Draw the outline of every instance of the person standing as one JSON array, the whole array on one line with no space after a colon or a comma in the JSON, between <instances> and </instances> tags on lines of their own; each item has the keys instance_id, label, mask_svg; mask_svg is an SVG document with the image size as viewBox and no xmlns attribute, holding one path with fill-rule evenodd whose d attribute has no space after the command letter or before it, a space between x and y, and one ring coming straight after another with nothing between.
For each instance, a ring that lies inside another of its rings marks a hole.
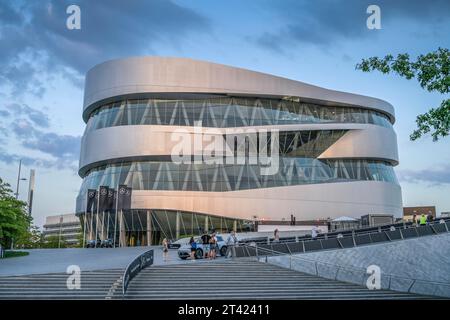
<instances>
[{"instance_id":1,"label":"person standing","mask_svg":"<svg viewBox=\"0 0 450 320\"><path fill-rule=\"evenodd\" d=\"M194 238L195 237L191 237L189 241L190 247L191 245L190 259L193 260L195 259L195 253L197 249L197 244Z\"/></svg>"},{"instance_id":2,"label":"person standing","mask_svg":"<svg viewBox=\"0 0 450 320\"><path fill-rule=\"evenodd\" d=\"M317 238L318 232L318 227L316 226L314 226L311 231L311 235L312 239L316 240L315 239Z\"/></svg>"},{"instance_id":3,"label":"person standing","mask_svg":"<svg viewBox=\"0 0 450 320\"><path fill-rule=\"evenodd\" d=\"M213 233L210 238L209 245L210 243L210 247L209 258L211 259L215 259L216 257L216 252L217 240L215 234L216 233Z\"/></svg>"},{"instance_id":4,"label":"person standing","mask_svg":"<svg viewBox=\"0 0 450 320\"><path fill-rule=\"evenodd\" d=\"M163 258L164 261L167 261L168 255L168 241L165 237L162 242Z\"/></svg>"},{"instance_id":5,"label":"person standing","mask_svg":"<svg viewBox=\"0 0 450 320\"><path fill-rule=\"evenodd\" d=\"M202 235L201 238L203 246L204 256L205 260L208 256L209 258L209 253L210 245L209 243L211 236L206 233Z\"/></svg>"},{"instance_id":6,"label":"person standing","mask_svg":"<svg viewBox=\"0 0 450 320\"><path fill-rule=\"evenodd\" d=\"M412 222L413 222L412 226L417 226L417 217L415 213L413 216L413 218Z\"/></svg>"},{"instance_id":7,"label":"person standing","mask_svg":"<svg viewBox=\"0 0 450 320\"><path fill-rule=\"evenodd\" d=\"M276 229L274 231L274 238L273 242L280 242L279 231L280 230Z\"/></svg>"},{"instance_id":8,"label":"person standing","mask_svg":"<svg viewBox=\"0 0 450 320\"><path fill-rule=\"evenodd\" d=\"M214 254L214 260L217 256L218 251L219 253L219 247L217 235L214 231L214 245L215 249Z\"/></svg>"},{"instance_id":9,"label":"person standing","mask_svg":"<svg viewBox=\"0 0 450 320\"><path fill-rule=\"evenodd\" d=\"M227 253L225 257L228 258L231 254L232 256L232 251L234 247L238 242L236 235L234 230L232 230L229 235L226 242L227 248Z\"/></svg>"},{"instance_id":10,"label":"person standing","mask_svg":"<svg viewBox=\"0 0 450 320\"><path fill-rule=\"evenodd\" d=\"M422 214L419 221L421 222L419 222L421 227L422 226L423 226L427 224L427 217L423 214Z\"/></svg>"},{"instance_id":11,"label":"person standing","mask_svg":"<svg viewBox=\"0 0 450 320\"><path fill-rule=\"evenodd\" d=\"M208 243L209 249L207 256L209 260L210 259L212 258L213 244L213 238L212 235L209 239Z\"/></svg>"}]
</instances>

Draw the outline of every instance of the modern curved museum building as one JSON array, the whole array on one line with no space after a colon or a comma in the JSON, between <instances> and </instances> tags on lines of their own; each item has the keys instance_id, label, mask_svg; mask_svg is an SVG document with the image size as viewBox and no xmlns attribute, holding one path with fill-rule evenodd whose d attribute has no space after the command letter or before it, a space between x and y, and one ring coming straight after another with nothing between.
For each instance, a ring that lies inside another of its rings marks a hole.
<instances>
[{"instance_id":1,"label":"modern curved museum building","mask_svg":"<svg viewBox=\"0 0 450 320\"><path fill-rule=\"evenodd\" d=\"M401 190L393 169L398 163L397 141L393 126L395 119L393 106L380 99L326 89L300 82L258 72L213 63L182 58L148 57L134 57L105 62L91 69L86 77L83 117L86 127L82 140L79 173L83 180L77 200L77 212L86 226L87 237L117 238L121 245L134 245L154 243L165 237L172 239L208 230L251 229L256 220L289 220L293 214L297 221L381 213L400 217L402 210ZM85 214L87 190L107 186L116 190L121 184L132 188L131 209L124 212L118 227L115 211L99 214Z\"/></svg>"}]
</instances>

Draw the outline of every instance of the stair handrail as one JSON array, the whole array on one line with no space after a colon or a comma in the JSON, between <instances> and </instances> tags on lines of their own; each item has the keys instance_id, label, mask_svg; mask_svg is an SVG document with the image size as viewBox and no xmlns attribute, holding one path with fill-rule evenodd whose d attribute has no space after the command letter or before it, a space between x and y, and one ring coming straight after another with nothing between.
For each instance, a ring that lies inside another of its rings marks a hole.
<instances>
[{"instance_id":1,"label":"stair handrail","mask_svg":"<svg viewBox=\"0 0 450 320\"><path fill-rule=\"evenodd\" d=\"M379 226L381 227L377 230L367 230L366 232L362 232L362 231L342 236L342 238L355 238L355 236L363 235L367 235L378 234L384 232L388 232L391 230L387 228L390 225ZM311 238L303 239L297 238L298 241L291 242L289 241L284 241L281 237L279 243L288 243L301 242L316 241L328 239L339 239L338 235L334 234L330 236L326 233L322 235L328 235L324 238L321 237L316 239ZM445 227L447 232L450 232L450 231L446 223L450 218L443 218L441 219L437 219L430 223L424 226L429 226L432 228L436 225L443 224ZM424 227L421 225L415 225L411 223L401 225L397 226L394 230L399 230L402 236L402 230L412 229L413 227L416 231L418 227ZM240 243L250 243L253 241L244 241ZM441 223L440 220L444 220L444 223ZM341 231L344 232L348 232L351 230ZM252 242L260 243L256 241Z\"/></svg>"},{"instance_id":2,"label":"stair handrail","mask_svg":"<svg viewBox=\"0 0 450 320\"><path fill-rule=\"evenodd\" d=\"M129 263L124 272L122 279L122 295L125 295L129 284L132 279L143 269L153 264L154 256L154 250L152 249L140 254L134 259Z\"/></svg>"}]
</instances>

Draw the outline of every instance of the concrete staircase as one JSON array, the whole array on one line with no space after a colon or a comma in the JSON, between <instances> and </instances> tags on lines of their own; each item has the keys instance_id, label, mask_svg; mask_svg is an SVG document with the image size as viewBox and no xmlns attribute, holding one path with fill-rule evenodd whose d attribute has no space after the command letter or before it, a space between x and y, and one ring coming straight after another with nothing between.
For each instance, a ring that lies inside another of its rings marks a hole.
<instances>
[{"instance_id":1,"label":"concrete staircase","mask_svg":"<svg viewBox=\"0 0 450 320\"><path fill-rule=\"evenodd\" d=\"M356 285L322 278L268 264L262 263L252 260L241 258L242 259L207 261L195 261L185 264L176 264L161 266L155 265L145 269L131 281L126 295L122 296L122 287L121 278L123 273L122 269L83 272L81 276L81 290L68 290L66 284L68 275L64 273L45 274L7 277L0 277L0 299L135 299L160 299L164 300L175 299L185 300L196 299L422 299L427 297L391 291L379 290L372 290Z\"/></svg>"},{"instance_id":2,"label":"concrete staircase","mask_svg":"<svg viewBox=\"0 0 450 320\"><path fill-rule=\"evenodd\" d=\"M240 258L242 259L211 261L213 262L193 261L188 264L164 266L153 266L143 270L140 274L135 277L130 284L125 299L132 299L222 299L421 299L426 297L411 294L381 290L370 290L360 286L322 278L251 260Z\"/></svg>"},{"instance_id":3,"label":"concrete staircase","mask_svg":"<svg viewBox=\"0 0 450 320\"><path fill-rule=\"evenodd\" d=\"M0 277L0 299L30 299L34 300L39 299L44 299L48 300L55 299L107 299L115 293L111 289L116 282L122 277L123 269L115 269L111 270L91 271L81 272L81 290L68 290L66 283L69 275L65 273L42 274L21 276L5 277ZM121 292L121 282L117 290Z\"/></svg>"}]
</instances>

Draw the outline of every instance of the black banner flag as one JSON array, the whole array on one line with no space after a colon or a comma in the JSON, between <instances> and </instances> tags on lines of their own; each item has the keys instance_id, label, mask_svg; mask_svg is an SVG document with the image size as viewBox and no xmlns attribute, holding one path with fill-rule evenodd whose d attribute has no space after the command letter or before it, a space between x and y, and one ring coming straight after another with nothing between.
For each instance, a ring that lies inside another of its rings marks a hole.
<instances>
[{"instance_id":1,"label":"black banner flag","mask_svg":"<svg viewBox=\"0 0 450 320\"><path fill-rule=\"evenodd\" d=\"M111 212L115 209L116 191L114 189L110 188L108 190L108 194L107 211Z\"/></svg>"},{"instance_id":2,"label":"black banner flag","mask_svg":"<svg viewBox=\"0 0 450 320\"><path fill-rule=\"evenodd\" d=\"M108 208L108 189L110 189L106 186L100 186L99 191L99 212L103 212L107 210Z\"/></svg>"},{"instance_id":3,"label":"black banner flag","mask_svg":"<svg viewBox=\"0 0 450 320\"><path fill-rule=\"evenodd\" d=\"M93 213L97 213L98 203L99 193L96 189L93 202L93 207L92 211Z\"/></svg>"},{"instance_id":4,"label":"black banner flag","mask_svg":"<svg viewBox=\"0 0 450 320\"><path fill-rule=\"evenodd\" d=\"M96 201L96 195L97 191L94 189L88 189L87 195L87 199L86 212L91 214L93 206L95 201Z\"/></svg>"},{"instance_id":5,"label":"black banner flag","mask_svg":"<svg viewBox=\"0 0 450 320\"><path fill-rule=\"evenodd\" d=\"M118 195L118 210L122 209L127 210L131 209L131 200L132 188L128 187L125 185L121 185L119 186Z\"/></svg>"}]
</instances>

